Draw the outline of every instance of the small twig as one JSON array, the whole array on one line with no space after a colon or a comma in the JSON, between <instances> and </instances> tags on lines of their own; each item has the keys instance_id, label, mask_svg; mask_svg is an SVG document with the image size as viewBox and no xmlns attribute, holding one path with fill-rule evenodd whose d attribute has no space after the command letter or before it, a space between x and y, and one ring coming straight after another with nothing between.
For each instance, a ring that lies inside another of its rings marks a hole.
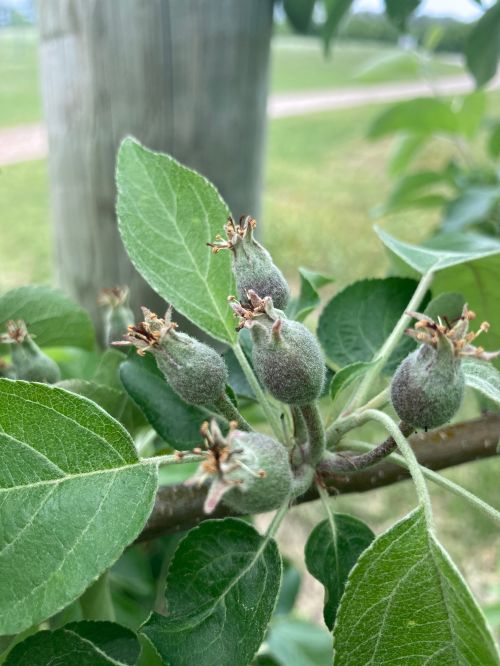
<instances>
[{"instance_id":1,"label":"small twig","mask_svg":"<svg viewBox=\"0 0 500 666\"><path fill-rule=\"evenodd\" d=\"M307 432L307 443L304 458L307 463L314 467L322 459L326 446L325 432L321 415L318 407L316 403L309 404L300 406L300 410L303 417Z\"/></svg>"},{"instance_id":2,"label":"small twig","mask_svg":"<svg viewBox=\"0 0 500 666\"><path fill-rule=\"evenodd\" d=\"M218 399L214 401L214 406L216 410L230 422L233 421L237 422L239 430L246 431L250 431L253 429L231 401L228 395L224 392Z\"/></svg>"},{"instance_id":3,"label":"small twig","mask_svg":"<svg viewBox=\"0 0 500 666\"><path fill-rule=\"evenodd\" d=\"M346 473L352 473L372 466L378 463L393 452L397 448L397 444L391 435L386 440L366 453L355 455L351 455L326 452L325 456L318 466L317 470L321 476L324 472L328 475L345 472ZM414 429L413 426L400 421L399 427L404 436L410 436Z\"/></svg>"},{"instance_id":4,"label":"small twig","mask_svg":"<svg viewBox=\"0 0 500 666\"><path fill-rule=\"evenodd\" d=\"M291 411L293 420L294 430L294 436L296 444L300 445L305 443L307 439L307 430L305 421L301 411L298 406L292 406Z\"/></svg>"}]
</instances>

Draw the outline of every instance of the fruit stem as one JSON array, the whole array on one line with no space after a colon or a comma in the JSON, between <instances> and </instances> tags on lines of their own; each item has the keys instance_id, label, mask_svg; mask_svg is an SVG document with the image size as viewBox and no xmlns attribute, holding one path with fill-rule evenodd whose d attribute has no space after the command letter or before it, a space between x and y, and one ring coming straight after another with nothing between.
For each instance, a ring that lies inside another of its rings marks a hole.
<instances>
[{"instance_id":1,"label":"fruit stem","mask_svg":"<svg viewBox=\"0 0 500 666\"><path fill-rule=\"evenodd\" d=\"M375 363L372 367L368 369L348 408L351 411L363 404L374 380L378 375L380 371L386 364L412 319L406 312L418 310L434 278L434 273L430 271L422 276L418 285L411 299L390 335L380 349L374 359Z\"/></svg>"},{"instance_id":2,"label":"fruit stem","mask_svg":"<svg viewBox=\"0 0 500 666\"><path fill-rule=\"evenodd\" d=\"M324 427L321 415L317 403L308 403L310 404L300 406L300 410L305 422L308 438L307 446L305 452L304 458L307 463L314 467L322 458L326 447L326 440Z\"/></svg>"},{"instance_id":3,"label":"fruit stem","mask_svg":"<svg viewBox=\"0 0 500 666\"><path fill-rule=\"evenodd\" d=\"M294 435L295 443L299 445L303 444L307 438L307 430L304 418L300 409L298 406L292 405L291 410L293 420L294 430Z\"/></svg>"},{"instance_id":4,"label":"fruit stem","mask_svg":"<svg viewBox=\"0 0 500 666\"><path fill-rule=\"evenodd\" d=\"M218 412L224 416L229 422L233 421L237 422L239 430L246 431L251 431L252 429L250 425L234 405L227 394L223 393L214 403L214 406Z\"/></svg>"},{"instance_id":5,"label":"fruit stem","mask_svg":"<svg viewBox=\"0 0 500 666\"><path fill-rule=\"evenodd\" d=\"M377 446L370 447L369 451L362 454L353 456L336 454L327 451L317 469L320 474L324 470L327 474L336 473L353 473L376 464L388 456L397 448L397 444L393 436L389 436L386 440ZM401 421L398 427L404 436L408 436L413 432L414 427Z\"/></svg>"}]
</instances>

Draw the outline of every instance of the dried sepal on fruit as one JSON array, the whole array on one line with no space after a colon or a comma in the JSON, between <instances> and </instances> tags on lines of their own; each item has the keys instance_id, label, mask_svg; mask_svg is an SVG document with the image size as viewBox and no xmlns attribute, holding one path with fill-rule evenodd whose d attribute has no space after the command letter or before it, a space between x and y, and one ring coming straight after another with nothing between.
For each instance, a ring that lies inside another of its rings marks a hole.
<instances>
[{"instance_id":1,"label":"dried sepal on fruit","mask_svg":"<svg viewBox=\"0 0 500 666\"><path fill-rule=\"evenodd\" d=\"M231 423L228 435L224 437L214 419L210 424L204 423L201 430L206 449L197 451L204 458L196 474L185 483L191 485L209 484L207 496L204 505L204 513L212 513L221 501L230 508L243 514L248 514L272 510L281 505L290 495L292 487L292 473L286 448L271 437L255 432L244 432L237 429L236 423Z\"/></svg>"},{"instance_id":2,"label":"dried sepal on fruit","mask_svg":"<svg viewBox=\"0 0 500 666\"><path fill-rule=\"evenodd\" d=\"M215 242L207 244L212 248L212 252L217 253L225 249L230 250L233 258L233 267L239 299L244 305L248 305L247 294L251 289L262 295L271 297L276 307L284 309L289 301L290 293L288 284L282 273L274 263L270 254L254 237L256 222L251 216L242 216L236 225L230 216L224 228L227 239L223 239L219 234L216 238Z\"/></svg>"},{"instance_id":3,"label":"dried sepal on fruit","mask_svg":"<svg viewBox=\"0 0 500 666\"><path fill-rule=\"evenodd\" d=\"M465 381L460 361L464 357L473 357L488 361L499 356L500 352L485 352L483 348L474 346L472 342L482 333L489 329L489 323L483 322L477 332L469 332L469 323L475 318L475 314L465 305L460 317L455 322L440 319L436 322L426 315L415 312L408 312L417 322L414 329L407 329L406 333L422 345L404 359L394 374L391 385L391 397L393 405L398 415L403 421L416 427L431 428L442 425L451 419L459 408L463 395Z\"/></svg>"},{"instance_id":4,"label":"dried sepal on fruit","mask_svg":"<svg viewBox=\"0 0 500 666\"><path fill-rule=\"evenodd\" d=\"M129 291L127 287L118 287L102 289L99 295L98 303L104 310L104 341L106 345L110 345L116 340L122 337L127 331L129 326L134 324L134 315L128 304L129 298Z\"/></svg>"},{"instance_id":5,"label":"dried sepal on fruit","mask_svg":"<svg viewBox=\"0 0 500 666\"><path fill-rule=\"evenodd\" d=\"M14 321L12 320L7 322L6 329L6 333L0 336L0 343L11 345L11 351L12 367L16 378L22 380L46 383L55 383L60 380L60 371L57 363L43 352L34 341L32 336L28 332L25 322L21 320Z\"/></svg>"},{"instance_id":6,"label":"dried sepal on fruit","mask_svg":"<svg viewBox=\"0 0 500 666\"><path fill-rule=\"evenodd\" d=\"M134 345L138 354L143 355L148 351L153 354L159 368L170 385L182 399L191 404L211 406L224 394L228 376L224 361L214 349L190 336L177 330L178 325L171 320L171 307L167 312L164 319L159 318L156 314L143 307L144 321L136 325L129 326L127 335L123 341L114 342L113 345Z\"/></svg>"},{"instance_id":7,"label":"dried sepal on fruit","mask_svg":"<svg viewBox=\"0 0 500 666\"><path fill-rule=\"evenodd\" d=\"M282 311L275 308L270 297L261 298L254 290L249 290L247 297L249 303L247 307L232 298L230 300L232 309L239 320L238 329L249 328L253 341L253 363L256 374L267 390L277 399L287 404L304 405L315 401L321 396L325 375L325 367L321 349L315 336L301 323L287 319Z\"/></svg>"}]
</instances>

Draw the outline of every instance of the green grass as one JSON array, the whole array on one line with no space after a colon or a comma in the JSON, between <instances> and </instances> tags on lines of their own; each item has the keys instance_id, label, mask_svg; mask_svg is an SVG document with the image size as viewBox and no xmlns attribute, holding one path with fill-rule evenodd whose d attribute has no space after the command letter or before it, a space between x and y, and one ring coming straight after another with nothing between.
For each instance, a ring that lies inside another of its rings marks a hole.
<instances>
[{"instance_id":1,"label":"green grass","mask_svg":"<svg viewBox=\"0 0 500 666\"><path fill-rule=\"evenodd\" d=\"M38 60L36 34L34 30L30 28L9 29L0 29L0 127L30 123L39 121L42 115L38 76Z\"/></svg>"},{"instance_id":2,"label":"green grass","mask_svg":"<svg viewBox=\"0 0 500 666\"><path fill-rule=\"evenodd\" d=\"M295 37L277 37L273 40L272 49L271 92L278 93L361 85L392 81L413 80L420 78L422 71L420 62L414 54L381 44L359 43L340 43L334 46L331 57L325 58L319 38ZM461 73L462 69L457 65L441 59L434 59L429 65L429 71L432 76L442 76Z\"/></svg>"},{"instance_id":3,"label":"green grass","mask_svg":"<svg viewBox=\"0 0 500 666\"><path fill-rule=\"evenodd\" d=\"M271 252L292 282L296 281L296 268L301 265L333 275L339 287L362 277L383 275L387 267L384 251L372 229L371 209L381 202L391 186L384 168L391 147L388 141L369 143L364 138L366 128L379 107L361 108L283 119L272 123L269 130L267 173L264 200L265 240ZM391 232L410 241L419 241L426 235L436 219L435 214L406 212L395 219L389 220L383 225Z\"/></svg>"},{"instance_id":4,"label":"green grass","mask_svg":"<svg viewBox=\"0 0 500 666\"><path fill-rule=\"evenodd\" d=\"M50 238L47 170L45 161L34 161L6 167L0 169L0 224L1 232L0 255L0 291L27 283L48 282L52 275L51 247Z\"/></svg>"}]
</instances>

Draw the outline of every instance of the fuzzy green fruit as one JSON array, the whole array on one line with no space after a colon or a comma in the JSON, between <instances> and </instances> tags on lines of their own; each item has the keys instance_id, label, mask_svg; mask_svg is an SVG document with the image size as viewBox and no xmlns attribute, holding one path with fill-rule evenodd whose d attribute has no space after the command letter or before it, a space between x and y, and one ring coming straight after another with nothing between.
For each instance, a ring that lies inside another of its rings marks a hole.
<instances>
[{"instance_id":1,"label":"fuzzy green fruit","mask_svg":"<svg viewBox=\"0 0 500 666\"><path fill-rule=\"evenodd\" d=\"M458 410L462 400L464 389L464 377L460 364L460 359L454 358L452 354L441 353L431 347L426 345L415 351L405 358L396 371L391 384L391 397L394 408L402 421L419 428L433 428L442 425L450 420Z\"/></svg>"},{"instance_id":2,"label":"fuzzy green fruit","mask_svg":"<svg viewBox=\"0 0 500 666\"><path fill-rule=\"evenodd\" d=\"M463 397L465 381L460 358L472 356L487 361L498 356L498 352L488 353L480 347L474 347L471 343L480 333L489 329L489 325L485 321L481 325L477 334L468 332L469 323L475 316L465 304L461 315L452 326L444 316L444 323L439 317L437 323L426 315L412 312L407 313L419 320L414 329L409 329L405 332L423 345L405 358L396 371L391 384L391 399L396 412L402 421L412 426L426 429L437 427L446 423L455 415L459 408Z\"/></svg>"},{"instance_id":3,"label":"fuzzy green fruit","mask_svg":"<svg viewBox=\"0 0 500 666\"><path fill-rule=\"evenodd\" d=\"M248 305L248 291L252 290L261 295L271 297L276 308L285 309L290 297L290 292L288 284L282 273L274 263L270 254L254 237L254 230L257 222L250 216L243 216L237 226L230 217L224 228L227 236L227 242L218 237L215 243L209 244L215 254L223 249L231 250L233 258L233 270L235 277L238 297L243 305Z\"/></svg>"},{"instance_id":4,"label":"fuzzy green fruit","mask_svg":"<svg viewBox=\"0 0 500 666\"><path fill-rule=\"evenodd\" d=\"M253 341L252 353L254 370L264 387L277 399L287 404L304 405L315 401L320 397L325 379L325 367L322 351L316 338L303 324L286 318L283 312L274 308L272 299L259 297L256 293L249 290L250 309L246 309L240 304L233 301L233 308L236 314L241 317L240 327L250 328Z\"/></svg>"},{"instance_id":5,"label":"fuzzy green fruit","mask_svg":"<svg viewBox=\"0 0 500 666\"><path fill-rule=\"evenodd\" d=\"M182 399L191 404L206 405L211 405L224 393L228 377L226 366L222 358L215 350L184 333L175 332L166 338L163 344L155 354L157 364L170 385Z\"/></svg>"},{"instance_id":6,"label":"fuzzy green fruit","mask_svg":"<svg viewBox=\"0 0 500 666\"><path fill-rule=\"evenodd\" d=\"M187 485L201 484L209 480L209 487L204 506L205 513L212 513L220 502L243 515L273 510L281 505L291 496L293 485L293 477L287 449L269 436L254 432L243 432L232 427L227 437L223 437L217 423L213 420L209 427L207 422L201 429L208 450L199 452L205 458L194 477L186 481Z\"/></svg>"},{"instance_id":7,"label":"fuzzy green fruit","mask_svg":"<svg viewBox=\"0 0 500 666\"><path fill-rule=\"evenodd\" d=\"M127 333L128 327L134 324L134 316L132 311L128 305L129 290L125 287L114 287L116 288L102 290L99 299L99 303L104 309L103 317L104 331L104 342L106 346L111 345L114 341L119 340Z\"/></svg>"},{"instance_id":8,"label":"fuzzy green fruit","mask_svg":"<svg viewBox=\"0 0 500 666\"><path fill-rule=\"evenodd\" d=\"M316 339L308 329L298 322L283 319L280 326L275 326L272 331L258 329L259 324L252 328L253 348L253 361L255 372L262 383L275 398L287 404L301 405L310 403L318 399L321 394L324 382L325 368L321 350Z\"/></svg>"},{"instance_id":9,"label":"fuzzy green fruit","mask_svg":"<svg viewBox=\"0 0 500 666\"><path fill-rule=\"evenodd\" d=\"M55 383L60 380L60 371L56 362L45 354L38 346L31 337L28 332L24 322L20 320L18 321L9 321L7 324L7 334L0 336L1 342L12 344L11 351L12 367L16 378L22 380L45 383Z\"/></svg>"},{"instance_id":10,"label":"fuzzy green fruit","mask_svg":"<svg viewBox=\"0 0 500 666\"><path fill-rule=\"evenodd\" d=\"M154 355L159 368L172 388L182 399L191 404L213 406L224 393L228 377L227 369L221 356L212 348L186 334L176 331L177 325L171 321L171 310L167 312L165 319L161 319L146 308L142 308L144 315L144 321L136 326L130 326L125 342L115 342L114 345L135 345L142 356L148 350Z\"/></svg>"},{"instance_id":11,"label":"fuzzy green fruit","mask_svg":"<svg viewBox=\"0 0 500 666\"><path fill-rule=\"evenodd\" d=\"M240 483L232 488L224 495L223 503L232 509L243 514L251 514L273 510L280 506L290 494L292 483L292 472L290 467L288 453L284 446L268 436L258 433L244 433L235 440L234 446L242 451L237 456L248 468L236 468L224 477L229 481L237 479Z\"/></svg>"}]
</instances>

